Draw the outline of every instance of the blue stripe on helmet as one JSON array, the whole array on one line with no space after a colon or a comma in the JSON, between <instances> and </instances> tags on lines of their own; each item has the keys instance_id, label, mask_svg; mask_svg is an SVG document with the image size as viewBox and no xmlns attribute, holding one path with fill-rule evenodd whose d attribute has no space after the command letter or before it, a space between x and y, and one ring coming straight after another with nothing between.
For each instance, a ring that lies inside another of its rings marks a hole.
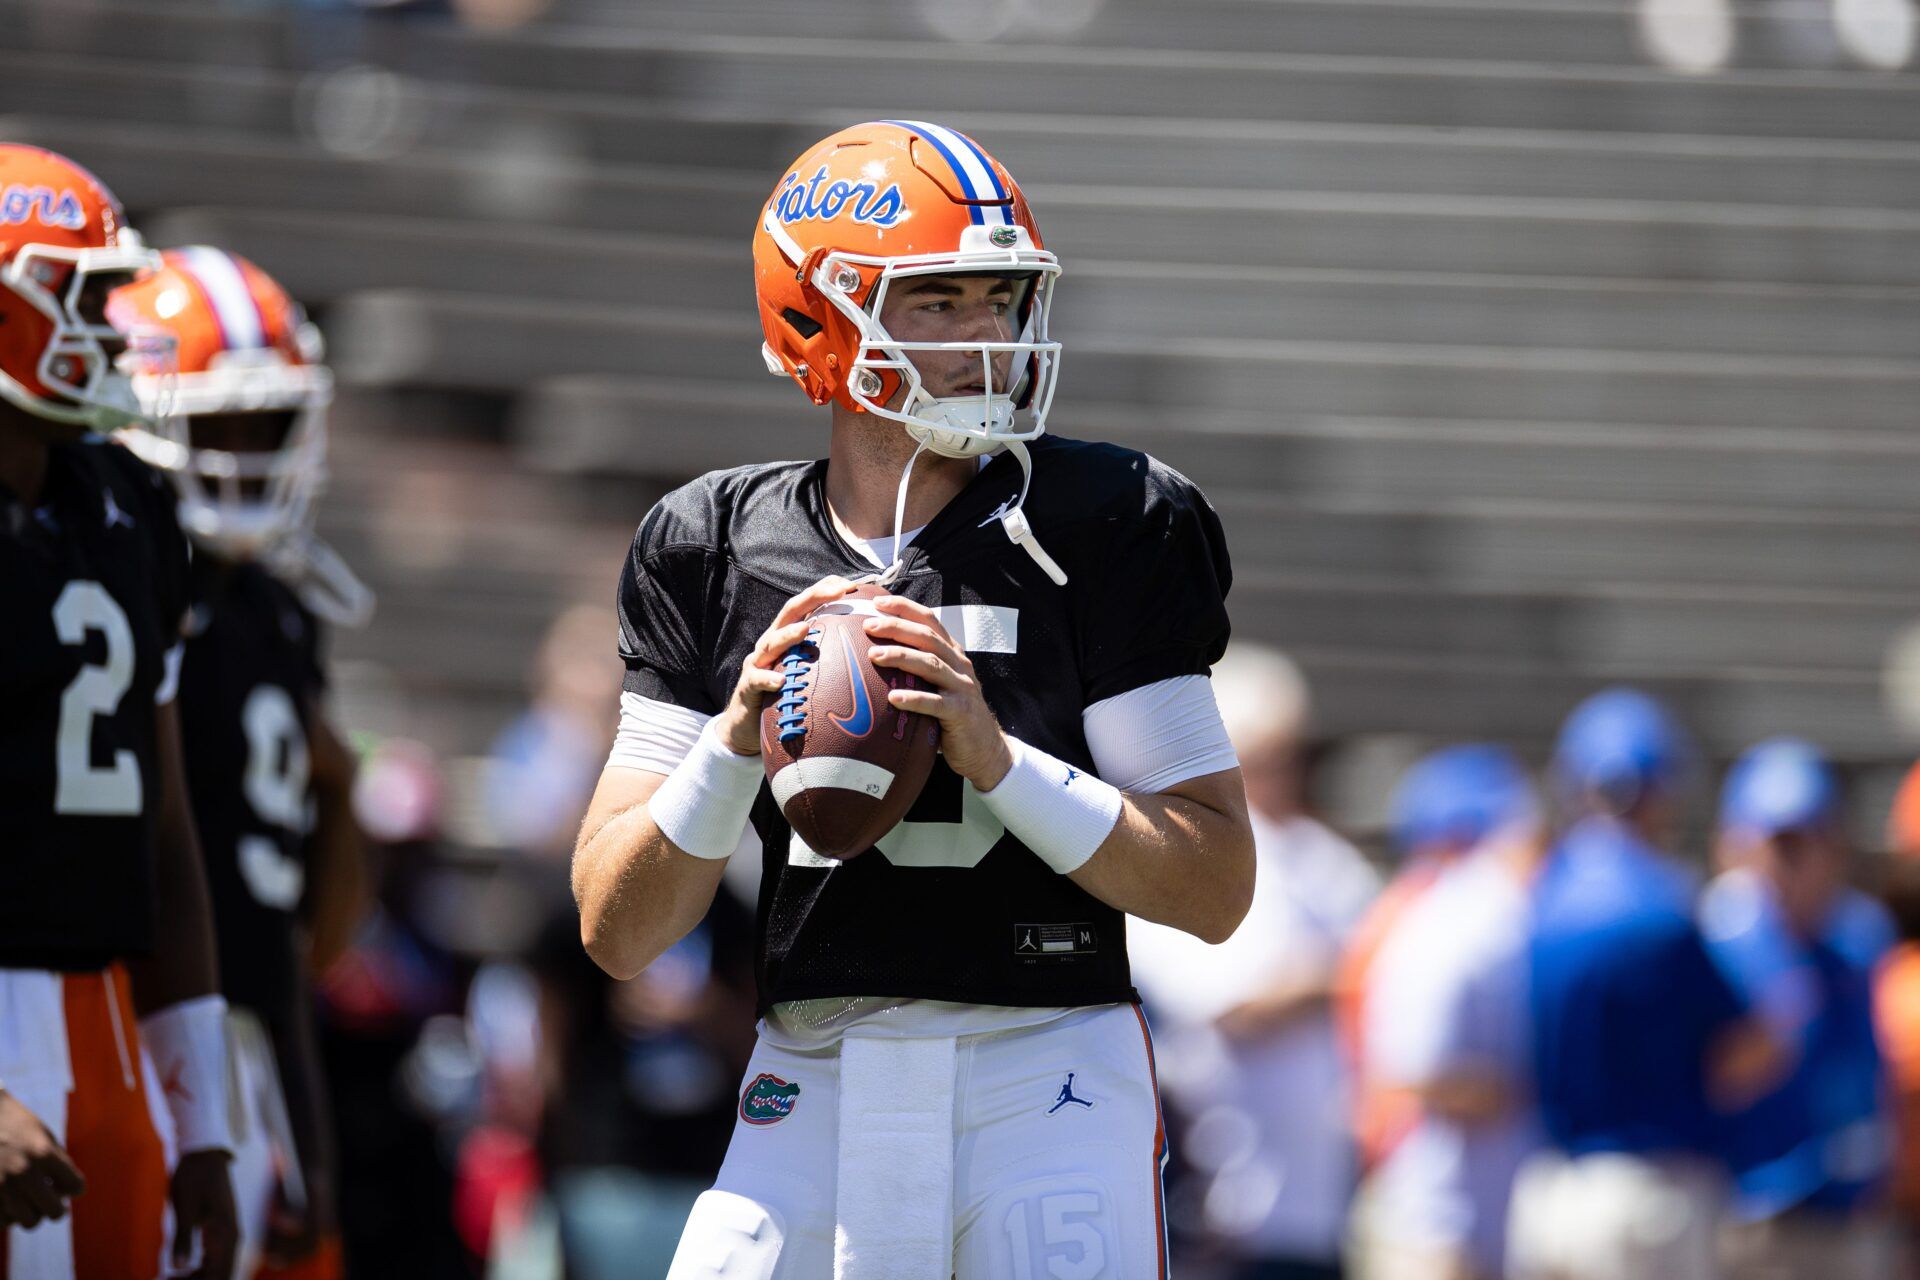
<instances>
[{"instance_id":1,"label":"blue stripe on helmet","mask_svg":"<svg viewBox=\"0 0 1920 1280\"><path fill-rule=\"evenodd\" d=\"M958 157L936 136L910 122L896 120L884 122L907 130L925 138L935 147L946 160L961 184L966 199L970 202L977 202L979 198ZM984 213L977 203L969 203L969 210L972 222L977 225L984 224Z\"/></svg>"},{"instance_id":2,"label":"blue stripe on helmet","mask_svg":"<svg viewBox=\"0 0 1920 1280\"><path fill-rule=\"evenodd\" d=\"M1008 194L1000 182L993 162L981 148L971 138L957 130L947 130L961 140L974 153L995 189L996 197L1001 200L1008 200Z\"/></svg>"}]
</instances>

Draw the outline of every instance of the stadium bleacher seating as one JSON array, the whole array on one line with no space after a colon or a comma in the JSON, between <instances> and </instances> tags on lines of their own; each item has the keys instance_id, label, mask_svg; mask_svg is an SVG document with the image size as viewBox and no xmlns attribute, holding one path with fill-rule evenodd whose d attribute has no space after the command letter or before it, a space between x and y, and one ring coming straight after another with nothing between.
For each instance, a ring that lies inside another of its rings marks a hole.
<instances>
[{"instance_id":1,"label":"stadium bleacher seating","mask_svg":"<svg viewBox=\"0 0 1920 1280\"><path fill-rule=\"evenodd\" d=\"M1814 10L1738 9L1736 66L1712 77L1659 70L1638 52L1630 6L1605 0L1113 0L1031 8L997 41L944 41L936 8L862 0L576 0L514 33L177 0L0 0L0 22L21 33L0 56L0 134L64 149L105 174L158 243L217 242L257 259L318 310L346 387L329 532L385 592L381 624L340 651L394 672L443 746L471 752L514 701L540 627L561 602L607 599L626 536L652 493L709 467L823 449L824 425L760 368L746 254L750 221L782 164L831 126L880 112L935 116L981 136L1021 178L1068 269L1056 318L1068 344L1055 429L1147 446L1209 488L1234 539L1239 628L1296 649L1319 687L1325 730L1542 739L1573 699L1604 679L1638 679L1671 696L1721 754L1764 732L1808 733L1875 779L1910 749L1883 707L1880 663L1914 613L1920 525L1920 77L1842 68Z\"/></svg>"}]
</instances>

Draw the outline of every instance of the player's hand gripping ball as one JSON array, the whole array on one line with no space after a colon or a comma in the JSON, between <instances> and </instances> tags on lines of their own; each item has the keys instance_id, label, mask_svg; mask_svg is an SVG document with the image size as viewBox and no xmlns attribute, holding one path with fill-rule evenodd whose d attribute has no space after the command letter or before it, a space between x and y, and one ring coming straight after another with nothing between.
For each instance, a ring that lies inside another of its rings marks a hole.
<instances>
[{"instance_id":1,"label":"player's hand gripping ball","mask_svg":"<svg viewBox=\"0 0 1920 1280\"><path fill-rule=\"evenodd\" d=\"M887 592L868 583L810 613L807 640L788 649L778 669L784 678L781 690L767 699L760 722L762 757L775 799L798 837L819 855L845 860L869 849L902 819L927 782L940 742L938 720L890 706L889 689L923 687L912 673L875 667L868 656L873 643L863 622L876 614L871 602Z\"/></svg>"}]
</instances>

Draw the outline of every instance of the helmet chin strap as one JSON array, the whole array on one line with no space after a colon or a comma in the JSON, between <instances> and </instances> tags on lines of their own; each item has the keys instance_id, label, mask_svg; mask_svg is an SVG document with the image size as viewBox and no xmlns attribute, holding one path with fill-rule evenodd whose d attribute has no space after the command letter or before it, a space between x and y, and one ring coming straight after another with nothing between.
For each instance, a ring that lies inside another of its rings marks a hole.
<instances>
[{"instance_id":1,"label":"helmet chin strap","mask_svg":"<svg viewBox=\"0 0 1920 1280\"><path fill-rule=\"evenodd\" d=\"M319 617L335 626L362 627L373 617L375 594L358 578L335 551L308 531L302 531L272 543L262 557L269 567L289 582L306 606Z\"/></svg>"},{"instance_id":2,"label":"helmet chin strap","mask_svg":"<svg viewBox=\"0 0 1920 1280\"><path fill-rule=\"evenodd\" d=\"M1056 585L1065 586L1069 577L1040 544L1024 514L1023 507L1031 484L1032 468L1030 454L1024 442L1008 440L1003 446L1015 456L1022 470L1021 490L1015 500L996 514L1010 541L1024 550ZM930 449L943 456L958 457L978 456L971 452L951 452L936 445L937 434L919 432L919 443L903 469L897 492L893 525L893 560L882 572L855 580L889 587L898 579L904 568L904 548L901 544L905 507L912 470L919 457Z\"/></svg>"},{"instance_id":3,"label":"helmet chin strap","mask_svg":"<svg viewBox=\"0 0 1920 1280\"><path fill-rule=\"evenodd\" d=\"M1024 514L1023 507L1032 478L1032 465L1029 452L1024 442L1010 441L1005 446L1019 461L1023 474L1021 491L1014 503L999 514L1000 522L1009 539L1025 550L1045 574L1058 586L1064 586L1068 581L1067 575L1039 543Z\"/></svg>"},{"instance_id":4,"label":"helmet chin strap","mask_svg":"<svg viewBox=\"0 0 1920 1280\"><path fill-rule=\"evenodd\" d=\"M899 578L904 566L904 548L901 544L905 507L912 470L919 457L930 448L930 442L923 438L905 464L897 490L893 524L893 559L885 569L876 575L866 575L855 582L871 581L883 587L889 587Z\"/></svg>"}]
</instances>

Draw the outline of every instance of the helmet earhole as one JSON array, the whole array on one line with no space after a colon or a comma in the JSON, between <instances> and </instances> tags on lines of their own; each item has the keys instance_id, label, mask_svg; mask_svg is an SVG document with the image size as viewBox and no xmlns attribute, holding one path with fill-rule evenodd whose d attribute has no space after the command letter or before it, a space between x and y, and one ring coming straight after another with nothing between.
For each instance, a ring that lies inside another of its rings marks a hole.
<instances>
[{"instance_id":1,"label":"helmet earhole","mask_svg":"<svg viewBox=\"0 0 1920 1280\"><path fill-rule=\"evenodd\" d=\"M783 310L782 317L803 341L810 340L822 331L823 326L817 321L796 309L790 307Z\"/></svg>"},{"instance_id":2,"label":"helmet earhole","mask_svg":"<svg viewBox=\"0 0 1920 1280\"><path fill-rule=\"evenodd\" d=\"M860 395L870 398L877 397L880 393L882 386L880 377L872 371L864 369L858 372L855 379L855 388Z\"/></svg>"}]
</instances>

